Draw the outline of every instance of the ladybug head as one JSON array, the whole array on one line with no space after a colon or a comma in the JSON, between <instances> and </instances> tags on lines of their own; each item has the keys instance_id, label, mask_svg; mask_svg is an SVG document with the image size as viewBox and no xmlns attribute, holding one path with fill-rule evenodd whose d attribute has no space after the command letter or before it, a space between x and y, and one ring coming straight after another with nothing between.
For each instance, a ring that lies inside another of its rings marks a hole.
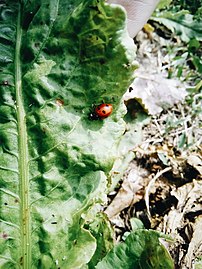
<instances>
[{"instance_id":1,"label":"ladybug head","mask_svg":"<svg viewBox=\"0 0 202 269\"><path fill-rule=\"evenodd\" d=\"M98 120L101 118L94 112L90 112L89 116L87 117L91 120Z\"/></svg>"}]
</instances>

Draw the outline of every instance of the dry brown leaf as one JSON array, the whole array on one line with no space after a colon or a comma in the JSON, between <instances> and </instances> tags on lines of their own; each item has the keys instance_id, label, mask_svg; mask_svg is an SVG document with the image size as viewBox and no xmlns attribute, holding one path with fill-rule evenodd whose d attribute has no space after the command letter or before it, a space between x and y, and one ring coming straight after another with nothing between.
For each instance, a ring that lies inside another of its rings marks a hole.
<instances>
[{"instance_id":1,"label":"dry brown leaf","mask_svg":"<svg viewBox=\"0 0 202 269\"><path fill-rule=\"evenodd\" d=\"M202 162L201 158L197 155L193 155L193 154L189 156L188 155L187 162L187 163L195 168L200 174L201 176L202 174Z\"/></svg>"},{"instance_id":2,"label":"dry brown leaf","mask_svg":"<svg viewBox=\"0 0 202 269\"><path fill-rule=\"evenodd\" d=\"M164 218L164 222L162 231L172 236L176 241L176 236L178 236L177 228L181 226L182 221L183 217L183 213L173 207L169 212ZM179 238L178 239L179 241Z\"/></svg>"},{"instance_id":3,"label":"dry brown leaf","mask_svg":"<svg viewBox=\"0 0 202 269\"><path fill-rule=\"evenodd\" d=\"M105 212L108 216L111 219L118 214L124 209L128 207L133 204L135 200L134 201L135 194L143 187L140 183L142 179L143 176L145 176L145 170L140 168L136 169L131 169L128 175L124 180L120 189L115 197L111 203L106 209Z\"/></svg>"},{"instance_id":4,"label":"dry brown leaf","mask_svg":"<svg viewBox=\"0 0 202 269\"><path fill-rule=\"evenodd\" d=\"M185 269L189 269L193 268L193 260L201 255L202 255L202 222L201 211L202 213L201 194L202 182L198 180L193 180L193 182L188 183L171 191L171 195L173 195L177 198L178 202L176 209L173 207L165 217L164 215L164 227L161 226L161 230L165 233L170 234L175 240L175 245L170 249L175 253L176 257L175 260L177 264L178 268ZM192 216L192 221L189 220L188 216ZM185 249L186 244L188 246Z\"/></svg>"},{"instance_id":5,"label":"dry brown leaf","mask_svg":"<svg viewBox=\"0 0 202 269\"><path fill-rule=\"evenodd\" d=\"M182 83L177 79L167 79L168 74L167 69L169 69L170 59L168 54L165 55L164 50L161 48L171 44L166 40L153 33L150 39L143 31L140 31L136 37L136 41L138 44L137 58L140 67L135 72L137 78L135 79L130 88L130 92L128 91L125 96L125 100L136 99L140 102L150 115L155 115L159 113L163 110L171 107L178 102L183 100L187 94L185 89L186 85Z\"/></svg>"},{"instance_id":6,"label":"dry brown leaf","mask_svg":"<svg viewBox=\"0 0 202 269\"><path fill-rule=\"evenodd\" d=\"M186 184L181 187L179 187L175 190L172 190L171 194L175 196L178 200L179 201L177 207L178 211L183 213L184 214L195 210L193 207L194 204L199 204L199 202L201 198L201 193L202 183L201 181L193 180L193 182L189 183ZM202 204L201 206L201 211L202 209Z\"/></svg>"},{"instance_id":7,"label":"dry brown leaf","mask_svg":"<svg viewBox=\"0 0 202 269\"><path fill-rule=\"evenodd\" d=\"M173 79L169 79L165 78L162 74L153 74L145 73L144 71L138 70L136 73L137 78L134 81L131 86L133 90L132 91L130 87L130 92L127 92L124 97L124 100L136 99L144 108L150 115L154 115L160 113L163 109L167 109L171 107L180 101L184 100L187 94L185 87L179 80Z\"/></svg>"},{"instance_id":8,"label":"dry brown leaf","mask_svg":"<svg viewBox=\"0 0 202 269\"><path fill-rule=\"evenodd\" d=\"M155 182L155 181L165 173L171 170L171 167L166 167L166 168L158 172L151 180L145 190L145 202L147 210L148 215L151 220L150 208L149 210L150 207L149 204L149 198L150 190L153 184L154 186Z\"/></svg>"},{"instance_id":9,"label":"dry brown leaf","mask_svg":"<svg viewBox=\"0 0 202 269\"><path fill-rule=\"evenodd\" d=\"M195 224L193 229L194 229L193 235L189 244L188 250L184 260L183 263L185 264L186 268L192 268L192 266L195 260L195 258L200 256L201 254L202 256L202 216L198 218Z\"/></svg>"}]
</instances>

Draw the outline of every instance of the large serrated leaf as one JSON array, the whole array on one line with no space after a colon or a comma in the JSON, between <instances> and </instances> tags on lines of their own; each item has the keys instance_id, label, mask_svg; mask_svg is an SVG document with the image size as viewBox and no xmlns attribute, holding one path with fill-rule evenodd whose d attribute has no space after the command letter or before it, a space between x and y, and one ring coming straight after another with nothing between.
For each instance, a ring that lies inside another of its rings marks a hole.
<instances>
[{"instance_id":1,"label":"large serrated leaf","mask_svg":"<svg viewBox=\"0 0 202 269\"><path fill-rule=\"evenodd\" d=\"M119 6L109 6L102 1L90 0L73 0L9 1L0 4L0 105L0 171L1 193L1 248L0 265L1 269L14 268L80 268L90 261L96 249L96 241L90 233L84 229L82 215L93 204L102 200L106 187L106 175L112 167L114 161L120 154L117 149L121 137L125 130L125 125L122 116L126 113L120 99L133 78L135 50L133 42L128 36L126 30L125 13ZM112 103L114 107L112 116L104 120L90 121L88 116L93 104L99 104L103 101Z\"/></svg>"}]
</instances>

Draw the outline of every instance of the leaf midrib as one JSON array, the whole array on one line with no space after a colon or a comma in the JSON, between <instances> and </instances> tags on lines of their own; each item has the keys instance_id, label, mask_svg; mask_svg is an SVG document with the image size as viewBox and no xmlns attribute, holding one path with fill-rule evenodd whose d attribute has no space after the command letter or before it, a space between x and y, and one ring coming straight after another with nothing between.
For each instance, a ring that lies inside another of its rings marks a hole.
<instances>
[{"instance_id":1,"label":"leaf midrib","mask_svg":"<svg viewBox=\"0 0 202 269\"><path fill-rule=\"evenodd\" d=\"M29 196L29 180L28 157L27 130L26 126L24 105L23 104L22 87L21 68L20 53L22 36L21 19L21 6L19 3L19 9L17 21L16 41L15 56L15 77L16 99L16 108L18 127L18 142L19 156L18 160L19 178L19 185L20 207L20 222L21 240L20 263L23 269L31 269L31 239L30 217Z\"/></svg>"}]
</instances>

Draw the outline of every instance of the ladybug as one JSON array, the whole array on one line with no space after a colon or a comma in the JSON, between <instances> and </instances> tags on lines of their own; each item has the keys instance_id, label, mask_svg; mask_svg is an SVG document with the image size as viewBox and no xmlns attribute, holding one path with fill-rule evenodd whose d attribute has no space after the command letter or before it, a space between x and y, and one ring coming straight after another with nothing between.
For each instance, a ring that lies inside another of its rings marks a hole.
<instances>
[{"instance_id":1,"label":"ladybug","mask_svg":"<svg viewBox=\"0 0 202 269\"><path fill-rule=\"evenodd\" d=\"M95 107L93 112L90 113L89 118L92 120L102 120L106 118L111 114L113 110L113 106L111 104L107 104L103 103L104 104L101 104Z\"/></svg>"}]
</instances>

